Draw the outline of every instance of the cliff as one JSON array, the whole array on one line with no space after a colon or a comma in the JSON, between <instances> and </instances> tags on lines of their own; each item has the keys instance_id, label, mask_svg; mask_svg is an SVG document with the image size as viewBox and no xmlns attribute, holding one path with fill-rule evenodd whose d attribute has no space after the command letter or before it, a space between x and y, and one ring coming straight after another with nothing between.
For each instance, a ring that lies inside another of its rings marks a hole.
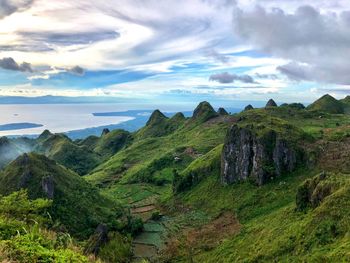
<instances>
[{"instance_id":1,"label":"cliff","mask_svg":"<svg viewBox=\"0 0 350 263\"><path fill-rule=\"evenodd\" d=\"M233 125L228 132L225 142L222 154L221 167L221 179L224 184L230 184L241 181L250 180L254 182L258 185L262 185L275 177L281 176L285 172L291 172L296 168L300 159L300 150L295 148L292 143L280 136L275 130L271 129L267 130L263 134L258 136L254 131L253 126L240 127L237 125Z\"/></svg>"}]
</instances>

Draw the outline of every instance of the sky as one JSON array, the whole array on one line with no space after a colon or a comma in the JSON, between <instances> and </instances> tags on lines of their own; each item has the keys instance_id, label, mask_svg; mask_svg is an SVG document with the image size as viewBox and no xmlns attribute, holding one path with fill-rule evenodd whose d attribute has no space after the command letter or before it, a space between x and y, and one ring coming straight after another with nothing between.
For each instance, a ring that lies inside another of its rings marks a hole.
<instances>
[{"instance_id":1,"label":"sky","mask_svg":"<svg viewBox=\"0 0 350 263\"><path fill-rule=\"evenodd\" d=\"M326 93L341 99L350 93L350 7L347 0L236 0L87 0L0 0L0 96L105 96L126 99L143 99L153 101L172 102L204 98L208 100L263 101L271 98L283 102L310 102Z\"/></svg>"}]
</instances>

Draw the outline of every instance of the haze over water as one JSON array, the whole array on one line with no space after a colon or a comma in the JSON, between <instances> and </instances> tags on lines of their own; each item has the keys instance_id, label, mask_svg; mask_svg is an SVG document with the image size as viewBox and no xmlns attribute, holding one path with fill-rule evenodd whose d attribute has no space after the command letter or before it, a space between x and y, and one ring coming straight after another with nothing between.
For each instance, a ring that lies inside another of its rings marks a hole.
<instances>
[{"instance_id":1,"label":"haze over water","mask_svg":"<svg viewBox=\"0 0 350 263\"><path fill-rule=\"evenodd\" d=\"M119 104L20 104L0 105L0 125L19 123L30 123L44 125L40 127L16 130L12 130L0 131L0 136L17 135L28 135L39 134L47 129L54 133L58 133L95 127L105 126L125 122L135 118L131 116L94 116L93 113L114 112L121 112L131 110L146 110L150 111L159 108L165 111L180 111L190 109L192 106L182 105L158 105L121 103ZM139 113L143 114L147 113Z\"/></svg>"},{"instance_id":2,"label":"haze over water","mask_svg":"<svg viewBox=\"0 0 350 263\"><path fill-rule=\"evenodd\" d=\"M118 111L122 111L126 109L123 106L111 104L47 104L43 105L0 105L0 110L1 114L0 121L0 125L16 123L34 123L44 125L40 127L26 129L16 130L0 131L0 136L13 135L22 135L39 134L46 129L56 133L65 132L69 131L120 123L133 119L133 117L121 116L96 117L91 114L95 112Z\"/></svg>"}]
</instances>

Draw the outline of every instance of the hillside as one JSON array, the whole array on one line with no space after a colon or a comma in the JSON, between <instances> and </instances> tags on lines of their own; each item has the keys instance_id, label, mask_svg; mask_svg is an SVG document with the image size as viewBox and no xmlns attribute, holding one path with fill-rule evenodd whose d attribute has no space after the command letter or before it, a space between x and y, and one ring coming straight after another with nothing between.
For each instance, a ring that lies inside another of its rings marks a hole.
<instances>
[{"instance_id":1,"label":"hillside","mask_svg":"<svg viewBox=\"0 0 350 263\"><path fill-rule=\"evenodd\" d=\"M342 102L327 94L326 94L307 107L310 110L315 110L329 113L336 114L340 114L344 113L344 106Z\"/></svg>"},{"instance_id":2,"label":"hillside","mask_svg":"<svg viewBox=\"0 0 350 263\"><path fill-rule=\"evenodd\" d=\"M105 258L115 257L111 262L118 262L114 253L122 253L124 261L145 259L157 262L262 262L280 261L297 262L311 260L317 262L343 262L349 260L347 234L350 230L347 210L340 208L348 206L350 183L348 176L350 172L350 116L346 112L347 97L341 101L325 95L307 108L299 103L277 105L271 98L264 108L247 107L240 113L230 115L222 107L217 111L207 102L200 103L188 119L180 112L169 118L156 109L144 127L133 133L120 130L104 130L101 136L91 136L81 140L72 141L66 136L45 131L32 145L33 150L44 155L34 153L21 156L5 168L0 175L0 194L10 194L23 188L27 189L30 199L47 198L52 199L52 205L48 209L53 219L87 244L87 250ZM90 245L104 240L103 250L95 249L98 245ZM102 225L111 230L107 235ZM81 176L69 169L77 171Z\"/></svg>"},{"instance_id":3,"label":"hillside","mask_svg":"<svg viewBox=\"0 0 350 263\"><path fill-rule=\"evenodd\" d=\"M0 175L0 194L7 195L21 189L27 189L30 199L45 198L52 199L52 206L49 210L53 220L57 221L71 233L80 237L86 237L92 233L98 224L105 223L112 226L117 224L117 218L122 215L122 210L116 203L101 195L98 190L90 185L78 175L44 156L36 154L24 154L11 163Z\"/></svg>"}]
</instances>

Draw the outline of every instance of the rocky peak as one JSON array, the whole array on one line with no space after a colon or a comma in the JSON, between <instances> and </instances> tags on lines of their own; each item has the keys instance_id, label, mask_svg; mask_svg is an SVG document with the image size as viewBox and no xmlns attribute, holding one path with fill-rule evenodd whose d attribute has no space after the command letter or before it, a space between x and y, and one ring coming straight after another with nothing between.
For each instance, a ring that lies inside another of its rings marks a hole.
<instances>
[{"instance_id":1,"label":"rocky peak","mask_svg":"<svg viewBox=\"0 0 350 263\"><path fill-rule=\"evenodd\" d=\"M271 179L275 177L281 176L282 173L292 171L296 168L298 159L298 151L293 148L289 142L283 139L279 138L278 134L273 130L268 131L264 135L260 137L256 135L252 128L248 126L243 128L236 125L233 125L228 132L223 149L221 165L221 179L224 184L230 184L241 181L250 180L254 181L258 185L262 185Z\"/></svg>"},{"instance_id":2,"label":"rocky peak","mask_svg":"<svg viewBox=\"0 0 350 263\"><path fill-rule=\"evenodd\" d=\"M245 111L253 110L255 108L250 104L248 105L244 108L244 112Z\"/></svg>"},{"instance_id":3,"label":"rocky peak","mask_svg":"<svg viewBox=\"0 0 350 263\"><path fill-rule=\"evenodd\" d=\"M217 112L219 115L223 116L230 115L228 113L224 108L220 107Z\"/></svg>"},{"instance_id":4,"label":"rocky peak","mask_svg":"<svg viewBox=\"0 0 350 263\"><path fill-rule=\"evenodd\" d=\"M272 99L269 99L269 100L266 105L266 107L277 107L277 106L276 102Z\"/></svg>"},{"instance_id":5,"label":"rocky peak","mask_svg":"<svg viewBox=\"0 0 350 263\"><path fill-rule=\"evenodd\" d=\"M208 102L204 101L205 102L201 102L196 108L193 113L192 119L197 120L204 122L214 117L217 117L218 115L213 108Z\"/></svg>"},{"instance_id":6,"label":"rocky peak","mask_svg":"<svg viewBox=\"0 0 350 263\"><path fill-rule=\"evenodd\" d=\"M181 112L176 113L173 117L172 115L171 120L185 120L186 119L183 113Z\"/></svg>"},{"instance_id":7,"label":"rocky peak","mask_svg":"<svg viewBox=\"0 0 350 263\"><path fill-rule=\"evenodd\" d=\"M106 135L111 132L110 131L108 128L104 128L101 135L102 136Z\"/></svg>"},{"instance_id":8,"label":"rocky peak","mask_svg":"<svg viewBox=\"0 0 350 263\"><path fill-rule=\"evenodd\" d=\"M157 110L154 111L151 115L147 123L146 122L146 126L152 126L160 123L163 122L163 121L168 119L161 111L157 109Z\"/></svg>"},{"instance_id":9,"label":"rocky peak","mask_svg":"<svg viewBox=\"0 0 350 263\"><path fill-rule=\"evenodd\" d=\"M53 135L50 131L46 129L46 130L43 131L38 138L39 141L42 141L47 139Z\"/></svg>"}]
</instances>

